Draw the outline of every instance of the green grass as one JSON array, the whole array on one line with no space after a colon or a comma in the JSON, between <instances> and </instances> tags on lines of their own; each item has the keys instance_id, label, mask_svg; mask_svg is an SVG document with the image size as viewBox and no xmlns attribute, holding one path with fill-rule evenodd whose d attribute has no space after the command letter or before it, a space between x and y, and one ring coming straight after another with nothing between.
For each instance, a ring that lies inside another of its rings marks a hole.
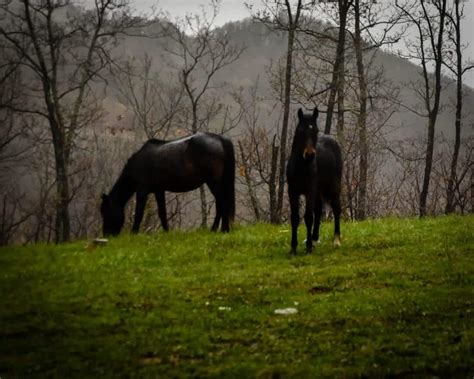
<instances>
[{"instance_id":1,"label":"green grass","mask_svg":"<svg viewBox=\"0 0 474 379\"><path fill-rule=\"evenodd\" d=\"M158 233L153 235L123 236L110 240L107 246L88 251L84 241L58 246L42 245L0 248L0 377L193 377L358 377L362 376L447 377L472 377L474 373L474 217L451 216L425 219L389 219L343 224L343 247L336 249L331 244L332 224L322 225L322 241L311 255L304 255L302 243L297 256L289 257L289 226L262 225L242 227L227 236L206 231ZM292 315L275 315L274 309L296 307L299 313Z\"/></svg>"}]
</instances>

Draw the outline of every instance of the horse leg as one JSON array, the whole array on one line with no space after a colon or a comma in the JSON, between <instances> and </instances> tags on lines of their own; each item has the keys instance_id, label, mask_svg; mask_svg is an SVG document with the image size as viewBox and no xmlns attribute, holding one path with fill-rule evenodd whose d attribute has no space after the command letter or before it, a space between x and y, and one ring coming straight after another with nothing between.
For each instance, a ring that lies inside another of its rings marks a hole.
<instances>
[{"instance_id":1,"label":"horse leg","mask_svg":"<svg viewBox=\"0 0 474 379\"><path fill-rule=\"evenodd\" d=\"M155 197L158 207L158 212L161 223L164 231L168 231L169 229L167 219L166 203L165 198L165 192L163 191L157 191L159 192L155 192Z\"/></svg>"},{"instance_id":2,"label":"horse leg","mask_svg":"<svg viewBox=\"0 0 474 379\"><path fill-rule=\"evenodd\" d=\"M148 193L143 191L137 191L136 196L136 206L133 225L132 230L133 233L138 233L141 222L143 217L145 206L147 201Z\"/></svg>"},{"instance_id":3,"label":"horse leg","mask_svg":"<svg viewBox=\"0 0 474 379\"><path fill-rule=\"evenodd\" d=\"M297 242L297 231L300 219L299 212L299 195L290 193L289 196L290 201L291 223L292 232L291 243L291 247L290 254L296 254Z\"/></svg>"},{"instance_id":4,"label":"horse leg","mask_svg":"<svg viewBox=\"0 0 474 379\"><path fill-rule=\"evenodd\" d=\"M208 187L213 195L215 199L216 209L216 213L214 221L210 231L214 232L218 230L220 222L222 218L221 231L224 232L229 232L229 221L225 214L223 214L223 200L219 189L217 185L211 183L207 183Z\"/></svg>"},{"instance_id":5,"label":"horse leg","mask_svg":"<svg viewBox=\"0 0 474 379\"><path fill-rule=\"evenodd\" d=\"M319 241L319 232L322 213L322 204L323 206L322 200L319 195L315 197L315 206L314 213L315 217L313 231L312 237L313 241Z\"/></svg>"},{"instance_id":6,"label":"horse leg","mask_svg":"<svg viewBox=\"0 0 474 379\"><path fill-rule=\"evenodd\" d=\"M340 219L341 209L340 198L339 194L337 195L332 197L331 202L331 206L333 211L334 217L334 222L335 226L333 244L337 247L341 246L340 229Z\"/></svg>"},{"instance_id":7,"label":"horse leg","mask_svg":"<svg viewBox=\"0 0 474 379\"><path fill-rule=\"evenodd\" d=\"M225 203L225 199L223 194L219 193L218 197L216 199L216 219L217 225L218 227L219 220L222 219L221 227L221 231L225 233L230 232L230 213Z\"/></svg>"},{"instance_id":8,"label":"horse leg","mask_svg":"<svg viewBox=\"0 0 474 379\"><path fill-rule=\"evenodd\" d=\"M314 195L310 194L309 196L306 196L306 206L304 218L307 232L306 243L306 251L308 254L312 252L313 248L312 231L314 215L313 216L314 210Z\"/></svg>"},{"instance_id":9,"label":"horse leg","mask_svg":"<svg viewBox=\"0 0 474 379\"><path fill-rule=\"evenodd\" d=\"M215 224L216 230L217 230L220 221L222 221L221 224L221 232L222 232L226 233L230 231L230 227L229 216L224 210L223 200L220 197L219 200L216 199L216 216L214 224ZM220 204L220 206L217 205L218 204Z\"/></svg>"},{"instance_id":10,"label":"horse leg","mask_svg":"<svg viewBox=\"0 0 474 379\"><path fill-rule=\"evenodd\" d=\"M229 230L229 225L228 218L224 217L222 213L222 201L219 195L215 197L216 207L216 212L215 219L211 228L211 232L212 230L214 232L218 230L220 222L222 218L221 231L224 232L228 232Z\"/></svg>"}]
</instances>

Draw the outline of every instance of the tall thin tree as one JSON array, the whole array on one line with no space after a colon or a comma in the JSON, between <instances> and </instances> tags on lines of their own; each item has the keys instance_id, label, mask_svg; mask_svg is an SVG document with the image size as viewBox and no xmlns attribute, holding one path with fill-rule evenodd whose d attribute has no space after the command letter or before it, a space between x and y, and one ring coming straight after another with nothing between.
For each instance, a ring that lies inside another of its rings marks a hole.
<instances>
[{"instance_id":1,"label":"tall thin tree","mask_svg":"<svg viewBox=\"0 0 474 379\"><path fill-rule=\"evenodd\" d=\"M334 110L337 98L338 110L338 131L339 135L343 126L344 118L343 104L345 72L346 35L347 21L349 10L354 0L337 0L338 6L338 35L331 84L327 102L327 109L325 126L324 130L325 134L330 134L331 130Z\"/></svg>"},{"instance_id":2,"label":"tall thin tree","mask_svg":"<svg viewBox=\"0 0 474 379\"><path fill-rule=\"evenodd\" d=\"M137 17L131 17L127 1L121 0L95 0L91 9L86 10L75 8L69 0L46 0L41 2L25 0L20 3L9 0L0 4L0 12L4 13L0 25L0 37L4 46L6 46L27 75L31 78L30 93L33 105L26 107L22 105L12 107L13 111L29 113L47 119L55 161L56 191L56 242L62 242L70 240L70 225L69 206L72 196L70 188L70 161L76 138L82 124L84 108L90 93L90 82L100 76L113 60L111 53L118 34L142 24L143 20Z\"/></svg>"},{"instance_id":3,"label":"tall thin tree","mask_svg":"<svg viewBox=\"0 0 474 379\"><path fill-rule=\"evenodd\" d=\"M454 128L455 130L455 137L446 191L446 202L445 213L451 213L455 211L455 193L458 182L457 172L459 156L461 144L462 120L463 100L463 77L466 72L474 68L473 64L463 62L463 49L461 29L464 18L464 7L460 0L454 0L454 4L452 10L447 14L449 21L449 33L448 33L450 45L454 48L455 54L448 54L444 62L445 66L454 76L456 80L456 108Z\"/></svg>"},{"instance_id":4,"label":"tall thin tree","mask_svg":"<svg viewBox=\"0 0 474 379\"><path fill-rule=\"evenodd\" d=\"M445 51L445 32L447 13L447 0L433 0L428 3L423 0L402 2L396 0L396 6L404 15L406 19L414 29L417 39L414 43L409 43L406 47L410 50L407 57L419 62L422 72L422 87L415 90L422 97L427 119L427 136L424 161L423 180L419 200L419 216L424 217L427 213L427 203L433 163L433 157L435 138L435 129L441 102L442 78L441 74ZM433 67L434 74L429 73Z\"/></svg>"},{"instance_id":5,"label":"tall thin tree","mask_svg":"<svg viewBox=\"0 0 474 379\"><path fill-rule=\"evenodd\" d=\"M282 126L280 134L280 140L278 170L278 189L276 209L270 222L277 223L281 222L281 215L283 206L283 202L285 183L285 171L287 156L288 131L290 112L292 82L293 60L296 39L303 10L306 6L302 0L298 0L294 6L289 0L279 1L262 0L263 8L257 11L252 13L254 18L268 26L272 29L285 31L287 35L287 43L282 101L283 101L283 115Z\"/></svg>"},{"instance_id":6,"label":"tall thin tree","mask_svg":"<svg viewBox=\"0 0 474 379\"><path fill-rule=\"evenodd\" d=\"M243 46L233 44L225 33L221 33L214 27L219 8L219 1L211 0L212 15L208 16L205 12L201 15L197 14L191 14L176 22L168 24L168 37L174 42L166 47L167 52L177 59L181 71L179 75L180 81L184 89L184 96L187 100L191 111L190 129L192 133L205 130L205 126L216 113L217 102L211 101L212 105L205 110L206 97L211 91L216 74L223 68L238 60L244 49ZM205 188L201 185L200 189L201 211L201 227L207 227L207 204Z\"/></svg>"}]
</instances>

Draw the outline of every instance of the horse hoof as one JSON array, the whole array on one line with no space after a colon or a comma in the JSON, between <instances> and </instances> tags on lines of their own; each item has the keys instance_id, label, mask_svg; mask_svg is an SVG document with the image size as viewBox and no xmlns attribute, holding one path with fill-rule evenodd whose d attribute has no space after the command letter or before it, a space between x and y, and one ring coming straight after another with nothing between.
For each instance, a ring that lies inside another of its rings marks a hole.
<instances>
[{"instance_id":1,"label":"horse hoof","mask_svg":"<svg viewBox=\"0 0 474 379\"><path fill-rule=\"evenodd\" d=\"M311 247L312 248L307 248L306 250L306 254L311 254L313 252L313 248Z\"/></svg>"},{"instance_id":2,"label":"horse hoof","mask_svg":"<svg viewBox=\"0 0 474 379\"><path fill-rule=\"evenodd\" d=\"M296 255L296 248L291 248L289 253L290 257L292 255Z\"/></svg>"},{"instance_id":3,"label":"horse hoof","mask_svg":"<svg viewBox=\"0 0 474 379\"><path fill-rule=\"evenodd\" d=\"M334 247L340 247L341 245L341 241L339 236L335 236L337 237L334 237L333 243Z\"/></svg>"}]
</instances>

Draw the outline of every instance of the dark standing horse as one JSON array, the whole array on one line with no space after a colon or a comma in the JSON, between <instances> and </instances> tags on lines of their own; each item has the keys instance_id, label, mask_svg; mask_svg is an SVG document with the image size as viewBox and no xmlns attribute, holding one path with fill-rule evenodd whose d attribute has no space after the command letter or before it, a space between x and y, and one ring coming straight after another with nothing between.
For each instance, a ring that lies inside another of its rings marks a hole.
<instances>
[{"instance_id":1,"label":"dark standing horse","mask_svg":"<svg viewBox=\"0 0 474 379\"><path fill-rule=\"evenodd\" d=\"M318 241L323 202L328 201L333 209L335 225L334 244L340 246L340 218L341 208L340 201L342 165L341 151L336 141L329 136L323 135L318 136L318 130L317 123L318 111L316 107L312 115L305 115L301 109L298 110L298 124L296 128L289 160L287 166L287 179L291 213L291 221L292 233L290 254L296 253L297 241L297 230L300 219L299 212L299 199L302 194L306 199L306 208L304 218L307 230L306 246L307 254L313 251L313 241ZM314 228L312 232L313 222L314 220Z\"/></svg>"},{"instance_id":2,"label":"dark standing horse","mask_svg":"<svg viewBox=\"0 0 474 379\"><path fill-rule=\"evenodd\" d=\"M153 139L146 142L141 149L130 157L117 181L108 195L102 194L101 212L103 220L103 235L117 235L122 229L124 222L124 208L131 196L136 192L136 207L134 221L132 229L134 233L138 232L143 216L148 194L153 193L158 204L158 212L164 231L168 230L165 202L165 191L178 192L185 192L193 190L206 183L216 200L216 215L212 230L216 231L222 218L221 231L228 232L235 213L235 192L234 188L235 174L235 161L233 144L230 140L218 135L207 133L199 133L190 136L172 141L164 141Z\"/></svg>"}]
</instances>

